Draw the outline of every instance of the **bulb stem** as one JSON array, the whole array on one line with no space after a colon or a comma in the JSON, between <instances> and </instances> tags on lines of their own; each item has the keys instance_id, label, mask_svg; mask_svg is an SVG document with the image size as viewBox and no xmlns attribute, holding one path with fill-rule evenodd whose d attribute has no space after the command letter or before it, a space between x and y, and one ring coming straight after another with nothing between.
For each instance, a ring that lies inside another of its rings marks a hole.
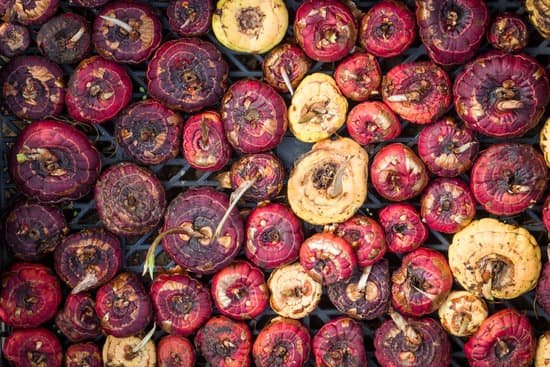
<instances>
[{"instance_id":1,"label":"bulb stem","mask_svg":"<svg viewBox=\"0 0 550 367\"><path fill-rule=\"evenodd\" d=\"M151 329L141 340L137 345L132 348L132 352L135 353L139 352L151 339L153 336L156 330L156 324L155 322L153 326Z\"/></svg>"},{"instance_id":2,"label":"bulb stem","mask_svg":"<svg viewBox=\"0 0 550 367\"><path fill-rule=\"evenodd\" d=\"M73 44L77 42L81 39L85 32L85 29L86 28L82 27L69 39L69 44Z\"/></svg>"},{"instance_id":3,"label":"bulb stem","mask_svg":"<svg viewBox=\"0 0 550 367\"><path fill-rule=\"evenodd\" d=\"M413 345L417 345L421 344L422 340L421 336L413 329L403 316L390 307L389 314L392 319L396 325L404 334L409 343Z\"/></svg>"},{"instance_id":4,"label":"bulb stem","mask_svg":"<svg viewBox=\"0 0 550 367\"><path fill-rule=\"evenodd\" d=\"M221 220L218 224L215 231L212 237L211 242L213 244L220 234L225 224L228 219L231 212L236 205L239 200L254 184L258 179L258 175L252 179L246 182L240 186L231 194L229 206Z\"/></svg>"},{"instance_id":5,"label":"bulb stem","mask_svg":"<svg viewBox=\"0 0 550 367\"><path fill-rule=\"evenodd\" d=\"M102 15L99 17L109 22L122 28L127 32L129 33L133 31L133 29L129 24L118 19L114 17Z\"/></svg>"},{"instance_id":6,"label":"bulb stem","mask_svg":"<svg viewBox=\"0 0 550 367\"><path fill-rule=\"evenodd\" d=\"M281 65L280 70L281 75L285 84L291 95L291 97L294 93L294 91L289 77L283 65Z\"/></svg>"},{"instance_id":7,"label":"bulb stem","mask_svg":"<svg viewBox=\"0 0 550 367\"><path fill-rule=\"evenodd\" d=\"M498 110L503 111L509 111L523 108L524 104L520 101L516 100L506 100L502 101L498 101L496 106Z\"/></svg>"},{"instance_id":8,"label":"bulb stem","mask_svg":"<svg viewBox=\"0 0 550 367\"><path fill-rule=\"evenodd\" d=\"M406 94L399 94L395 95L391 95L386 99L390 102L406 102L409 100Z\"/></svg>"},{"instance_id":9,"label":"bulb stem","mask_svg":"<svg viewBox=\"0 0 550 367\"><path fill-rule=\"evenodd\" d=\"M368 279L372 269L372 265L369 265L364 268L361 276L357 284L357 289L358 291L362 291L366 288L368 281Z\"/></svg>"},{"instance_id":10,"label":"bulb stem","mask_svg":"<svg viewBox=\"0 0 550 367\"><path fill-rule=\"evenodd\" d=\"M97 278L94 272L88 271L84 278L71 290L71 294L76 294L91 288L92 287L97 284L98 279Z\"/></svg>"},{"instance_id":11,"label":"bulb stem","mask_svg":"<svg viewBox=\"0 0 550 367\"><path fill-rule=\"evenodd\" d=\"M174 227L159 233L149 248L145 259L143 271L142 275L149 273L151 279L155 278L154 277L155 263L155 255L156 249L161 242L166 236L174 234L184 234L190 237L197 238L204 238L203 234L189 227Z\"/></svg>"}]
</instances>

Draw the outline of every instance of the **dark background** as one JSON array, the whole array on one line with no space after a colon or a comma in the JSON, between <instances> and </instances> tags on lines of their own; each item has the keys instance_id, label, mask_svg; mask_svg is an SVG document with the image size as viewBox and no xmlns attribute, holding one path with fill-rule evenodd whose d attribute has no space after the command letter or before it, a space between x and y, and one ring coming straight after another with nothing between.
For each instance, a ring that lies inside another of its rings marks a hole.
<instances>
[{"instance_id":1,"label":"dark background","mask_svg":"<svg viewBox=\"0 0 550 367\"><path fill-rule=\"evenodd\" d=\"M20 196L8 175L6 156L18 133L27 123L9 115L4 106L0 106L0 205L3 215ZM150 167L163 182L169 201L188 187L205 185L217 186L211 174L200 174L191 169L181 155L165 164ZM261 65L264 57L257 55L240 55L226 49L218 43L210 33L207 38L216 44L225 55L230 67L230 77L232 81L245 77L262 78ZM491 312L507 307L513 307L527 313L536 331L537 337L543 332L550 329L550 316L544 313L534 300L534 291L512 301L489 303ZM107 123L96 128L82 126L102 153L103 167L125 159L122 149L117 149L111 124ZM72 231L99 225L92 196L88 195L80 200L62 205ZM538 205L519 215L500 219L510 223L522 225L535 236L542 248L544 263L546 259L547 234L541 222L541 209ZM125 268L140 273L145 254L154 237L155 231L138 238L124 240ZM317 310L302 320L313 335L324 323L341 314L331 306L331 302L324 295ZM309 149L309 145L299 142L288 132L283 142L275 151L284 162L288 171L292 166L292 162L301 154ZM535 57L548 70L550 55L550 41L544 41L529 23L530 41L525 52ZM429 60L418 37L412 47L401 56L389 59L379 60L384 74L396 64L418 60ZM134 66L125 65L134 84L134 102L146 96L145 64ZM521 1L501 0L487 0L491 16L504 11L520 14L527 17ZM362 322L369 361L369 366L376 366L372 341L374 332L382 319L369 322ZM377 216L377 211L387 203L370 188L368 198L360 213ZM416 137L421 128L403 121L404 127L402 135L393 141L404 142L416 150ZM432 231L426 245L445 253L452 237ZM147 2L156 9L165 27L163 41L177 38L168 28L165 13L169 1ZM465 339L451 337L454 367L467 366L462 350ZM521 138L505 140L537 145L539 128L549 115L548 110L538 127ZM269 308L263 315L249 322L254 335L275 315ZM63 0L60 11L72 11L93 19L95 10L85 10L70 6ZM12 262L4 246L0 246L0 270ZM317 63L310 72L321 71L331 72L336 67L334 63L325 64ZM287 0L291 24L300 1ZM377 1L355 1L359 8L364 11L370 8ZM371 158L384 144L366 146ZM400 258L389 253L390 263L394 269L399 266ZM160 253L156 263L168 266L172 264ZM481 137L482 148L499 140ZM0 323L0 342L10 332ZM63 65L67 81L74 66ZM478 218L492 216L478 208ZM477 54L481 54L489 48L486 41ZM306 236L320 228L306 227ZM453 78L460 68L448 69ZM197 366L208 366L199 356ZM34 37L40 27L33 27L31 32ZM33 46L27 54L38 54ZM414 10L414 1L407 1L410 8ZM4 367L8 364L0 358L0 367ZM347 132L344 127L340 133L345 136ZM291 28L287 38L293 38ZM208 283L208 277L203 277L202 281ZM51 259L46 259L44 263L51 264ZM54 328L53 322L45 326ZM466 174L462 179L468 181ZM451 110L450 115L456 115ZM288 95L284 97L289 101Z\"/></svg>"}]
</instances>

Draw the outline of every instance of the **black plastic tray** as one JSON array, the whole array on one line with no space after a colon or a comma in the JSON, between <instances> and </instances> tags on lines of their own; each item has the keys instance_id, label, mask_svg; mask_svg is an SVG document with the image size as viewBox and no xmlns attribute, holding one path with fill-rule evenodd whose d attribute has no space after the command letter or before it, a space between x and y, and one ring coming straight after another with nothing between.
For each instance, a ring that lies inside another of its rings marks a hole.
<instances>
[{"instance_id":1,"label":"black plastic tray","mask_svg":"<svg viewBox=\"0 0 550 367\"><path fill-rule=\"evenodd\" d=\"M3 214L20 197L7 172L7 154L21 128L27 124L8 114L4 107L0 116L0 206ZM210 173L200 174L193 170L181 156L164 164L150 167L163 182L169 200L188 187L197 186L217 186ZM224 54L230 65L230 77L232 81L242 78L262 78L261 65L264 57L257 55L240 55L222 47L211 34L208 39L216 44ZM100 225L95 210L93 198L89 195L75 202L63 204L63 208L72 231ZM91 128L84 128L101 152L104 167L126 159L121 149L117 149L111 123ZM550 316L544 313L534 300L535 295L531 292L513 301L489 304L491 311L511 306L527 313L538 335L550 328ZM138 238L123 241L125 259L124 268L141 274L143 259L156 230ZM540 205L517 216L500 219L523 226L531 232L543 248L543 261L547 261L546 257L547 233L542 225ZM313 334L326 322L340 314L331 304L324 295L318 309L302 320ZM295 158L309 149L309 145L299 142L288 132L286 137L276 151L289 171ZM544 41L530 26L530 42L525 52L533 56L548 69L550 58L550 41ZM418 39L402 56L379 61L384 72L396 64L418 60L427 60L425 49ZM135 101L146 97L145 65L125 66L133 81ZM491 15L504 11L526 15L521 1L503 0L487 0ZM373 334L382 319L363 323L369 366L378 366L374 358ZM362 214L374 214L388 202L369 189L368 199L361 210ZM426 246L446 253L451 237L432 230ZM415 149L419 127L403 121L404 130L401 136L394 140L405 143ZM468 365L463 353L464 339L451 337L454 367ZM165 13L169 1L153 1L148 3L158 10L164 25L164 40L177 38L168 28ZM263 315L248 323L255 335L275 314L269 308ZM511 141L538 145L538 127L525 136ZM4 246L0 246L0 270L11 262ZM62 1L62 11L74 11L92 17L95 12L71 7ZM334 64L315 63L311 72L317 71L332 72ZM360 9L367 10L377 1L355 1ZM286 0L293 21L293 12L301 1ZM10 331L0 323L0 352L3 340ZM399 266L399 256L387 255L393 268ZM170 267L170 261L161 253L156 262ZM481 137L482 148L498 140ZM380 144L367 147L371 156L381 148ZM65 77L70 75L73 67L64 65ZM478 207L478 217L490 216ZM199 356L197 366L209 366ZM307 227L307 231L311 233L319 228ZM450 69L453 77L459 69ZM0 367L8 364L0 358ZM408 1L409 7L414 8L414 1ZM484 44L479 54L489 47ZM346 130L342 129L341 134L346 136ZM291 28L287 37L292 38ZM36 53L36 49L31 49L29 53ZM549 116L548 111L541 123ZM467 175L462 178L468 180Z\"/></svg>"}]
</instances>

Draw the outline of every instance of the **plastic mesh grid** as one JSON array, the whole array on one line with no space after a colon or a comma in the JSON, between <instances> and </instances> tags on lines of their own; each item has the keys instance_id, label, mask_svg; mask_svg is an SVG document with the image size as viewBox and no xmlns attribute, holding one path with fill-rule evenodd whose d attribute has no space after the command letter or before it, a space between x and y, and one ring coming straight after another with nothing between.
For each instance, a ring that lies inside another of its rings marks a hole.
<instances>
[{"instance_id":1,"label":"plastic mesh grid","mask_svg":"<svg viewBox=\"0 0 550 367\"><path fill-rule=\"evenodd\" d=\"M169 200L189 186L217 186L210 173L197 173L181 156L164 164L150 167L163 182ZM3 214L19 196L7 173L6 156L18 133L26 123L18 120L3 110L0 119L0 154L2 158L0 169L0 206ZM264 56L237 54L221 46L211 34L207 38L217 45L224 54L230 66L230 79L234 81L241 78L262 78L261 66ZM93 198L89 195L73 203L64 204L63 208L72 231L96 226L100 224L95 212ZM122 150L117 149L112 127L110 123L96 127L97 131L92 128L84 128L101 152L104 167L126 159ZM527 313L538 334L550 329L550 319L534 301L534 293L530 292L514 301L488 304L491 312L504 307L514 307ZM143 259L156 231L137 238L123 241L124 249L124 267L140 274ZM542 224L539 205L518 216L499 218L507 222L521 225L531 232L546 252L547 234ZM317 310L302 320L313 334L326 322L340 314L324 294ZM310 145L299 142L289 132L276 151L289 170L296 157L309 149ZM530 42L525 52L536 57L541 64L548 67L550 59L550 40L543 41L531 26ZM427 60L424 46L418 40L400 57L379 61L384 72L396 64L418 60ZM126 68L133 81L135 101L146 97L145 66L139 65ZM507 0L487 0L491 15L505 11L521 14L526 14L519 1ZM383 319L362 323L370 366L377 366L374 356L373 341L374 331ZM445 253L452 237L431 230L426 246ZM369 189L368 198L362 209L362 214L374 214L388 202ZM415 149L419 127L404 122L404 130L400 137L392 141L402 142ZM451 337L453 353L453 367L468 365L462 352L464 339ZM178 37L169 31L165 12L169 1L148 2L161 14L165 30L164 35L165 40ZM248 323L255 335L275 314L269 308L264 314ZM534 145L538 144L538 129L521 138L507 140ZM334 64L315 63L311 72L319 71L330 72L334 69ZM92 16L95 11L84 10L71 7L62 0L62 11L72 11ZM0 265L6 266L10 261L4 247L0 245ZM171 266L170 260L158 250L157 264ZM354 1L362 11L369 8L377 1ZM299 5L301 1L287 0L292 22L293 12ZM379 144L368 146L368 152L371 157L383 146ZM387 255L393 268L399 266L399 256ZM482 148L498 140L481 137ZM9 330L0 322L0 337L5 337ZM65 65L64 70L67 78L73 67ZM490 216L478 207L478 217ZM197 366L209 366L199 356ZM306 227L306 236L319 228ZM452 77L461 69L450 70ZM0 358L0 367L4 367L7 363ZM481 49L480 53L489 48L486 43ZM413 1L408 1L409 7L414 8ZM288 37L293 37L290 29ZM345 128L340 133L346 135ZM469 180L465 174L462 179Z\"/></svg>"}]
</instances>

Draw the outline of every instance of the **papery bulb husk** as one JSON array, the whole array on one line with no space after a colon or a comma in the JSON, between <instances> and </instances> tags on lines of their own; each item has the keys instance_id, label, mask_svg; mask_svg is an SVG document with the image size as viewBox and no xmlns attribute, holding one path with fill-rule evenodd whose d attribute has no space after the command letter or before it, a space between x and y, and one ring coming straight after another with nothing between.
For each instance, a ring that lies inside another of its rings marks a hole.
<instances>
[{"instance_id":1,"label":"papery bulb husk","mask_svg":"<svg viewBox=\"0 0 550 367\"><path fill-rule=\"evenodd\" d=\"M81 61L76 68L69 79L65 101L68 113L71 118L79 121L94 124L100 124L112 119L124 108L129 104L132 98L132 82L126 70L119 64L113 61L105 59L99 56L92 56Z\"/></svg>"},{"instance_id":2,"label":"papery bulb husk","mask_svg":"<svg viewBox=\"0 0 550 367\"><path fill-rule=\"evenodd\" d=\"M349 113L346 122L346 126L350 136L361 145L365 145L373 143L378 143L397 138L402 133L402 128L401 123L396 115L385 103L378 101L368 101L356 105Z\"/></svg>"},{"instance_id":3,"label":"papery bulb husk","mask_svg":"<svg viewBox=\"0 0 550 367\"><path fill-rule=\"evenodd\" d=\"M141 63L149 59L153 52L160 46L162 39L162 25L153 8L145 3L122 1L112 1L102 8L94 20L92 40L96 51L103 57L121 63L129 63L134 64ZM122 28L109 19L110 18L125 23L129 28L129 30Z\"/></svg>"},{"instance_id":4,"label":"papery bulb husk","mask_svg":"<svg viewBox=\"0 0 550 367\"><path fill-rule=\"evenodd\" d=\"M251 364L250 354L252 346L252 336L249 328L246 324L234 321L224 316L215 316L208 321L198 332L195 338L195 346L200 351L207 362L214 367L229 367L236 366L249 367Z\"/></svg>"},{"instance_id":5,"label":"papery bulb husk","mask_svg":"<svg viewBox=\"0 0 550 367\"><path fill-rule=\"evenodd\" d=\"M24 25L38 25L44 23L56 13L60 5L60 0L6 0L0 6L0 19L7 22L14 21Z\"/></svg>"},{"instance_id":6,"label":"papery bulb husk","mask_svg":"<svg viewBox=\"0 0 550 367\"><path fill-rule=\"evenodd\" d=\"M287 206L277 203L270 203L256 208L248 215L246 223L246 238L245 255L254 264L264 269L269 270L294 262L299 257L299 250L304 238L301 221L297 218Z\"/></svg>"},{"instance_id":7,"label":"papery bulb husk","mask_svg":"<svg viewBox=\"0 0 550 367\"><path fill-rule=\"evenodd\" d=\"M121 273L112 280L103 286L97 291L96 298L96 312L99 319L102 330L108 335L123 338L136 334L144 330L149 324L153 316L152 309L152 303L142 283L134 273ZM107 363L105 356L104 359Z\"/></svg>"},{"instance_id":8,"label":"papery bulb husk","mask_svg":"<svg viewBox=\"0 0 550 367\"><path fill-rule=\"evenodd\" d=\"M65 96L65 83L62 69L56 64L44 57L40 56L25 56L21 55L13 58L0 70L0 80L1 86L0 90L6 106L12 113L21 119L32 120L42 120L61 113L63 109Z\"/></svg>"},{"instance_id":9,"label":"papery bulb husk","mask_svg":"<svg viewBox=\"0 0 550 367\"><path fill-rule=\"evenodd\" d=\"M306 1L301 4L296 11L293 29L297 41L308 57L321 62L333 62L341 59L350 53L353 48L357 38L357 22L350 8L343 3L337 0L319 0L317 1Z\"/></svg>"},{"instance_id":10,"label":"papery bulb husk","mask_svg":"<svg viewBox=\"0 0 550 367\"><path fill-rule=\"evenodd\" d=\"M243 198L250 201L260 202L275 198L282 190L285 177L285 169L283 164L278 157L271 153L257 153L243 156L233 163L229 174L232 188L234 192L251 180L255 180L251 187L243 194Z\"/></svg>"},{"instance_id":11,"label":"papery bulb husk","mask_svg":"<svg viewBox=\"0 0 550 367\"><path fill-rule=\"evenodd\" d=\"M439 178L431 182L424 192L421 198L421 212L422 220L433 230L445 233L455 233L469 224L474 218L476 214L476 202L467 184L458 179L453 179Z\"/></svg>"},{"instance_id":12,"label":"papery bulb husk","mask_svg":"<svg viewBox=\"0 0 550 367\"><path fill-rule=\"evenodd\" d=\"M197 111L218 102L227 87L228 65L221 53L212 43L196 38L185 38L165 42L159 47L148 64L146 76L149 95L167 107L189 113Z\"/></svg>"},{"instance_id":13,"label":"papery bulb husk","mask_svg":"<svg viewBox=\"0 0 550 367\"><path fill-rule=\"evenodd\" d=\"M541 271L541 250L535 238L524 228L504 223L492 218L486 218L474 221L465 228L454 235L453 240L448 250L449 263L454 277L466 290L490 300L494 298L501 299L513 299L529 291L535 287Z\"/></svg>"},{"instance_id":14,"label":"papery bulb husk","mask_svg":"<svg viewBox=\"0 0 550 367\"><path fill-rule=\"evenodd\" d=\"M305 77L298 86L292 98L291 104L288 110L289 129L298 140L305 142L316 142L329 137L340 129L345 122L348 105L347 99L343 96L338 87L335 80L330 76L323 73L314 73Z\"/></svg>"},{"instance_id":15,"label":"papery bulb husk","mask_svg":"<svg viewBox=\"0 0 550 367\"><path fill-rule=\"evenodd\" d=\"M66 220L61 209L55 206L43 205L29 201L19 203L7 214L4 224L4 236L5 242L12 252L15 257L24 261L38 261L54 250L59 243L69 231Z\"/></svg>"},{"instance_id":16,"label":"papery bulb husk","mask_svg":"<svg viewBox=\"0 0 550 367\"><path fill-rule=\"evenodd\" d=\"M326 285L349 279L357 268L357 259L352 246L342 238L327 232L315 234L304 241L300 249L300 262L306 271L316 280Z\"/></svg>"},{"instance_id":17,"label":"papery bulb husk","mask_svg":"<svg viewBox=\"0 0 550 367\"><path fill-rule=\"evenodd\" d=\"M153 229L160 223L166 207L166 196L164 188L160 180L150 170L129 162L120 162L104 170L100 176L95 186L94 197L98 215L106 228L116 234L127 237L145 234Z\"/></svg>"},{"instance_id":18,"label":"papery bulb husk","mask_svg":"<svg viewBox=\"0 0 550 367\"><path fill-rule=\"evenodd\" d=\"M208 320L212 312L212 302L207 288L197 280L185 274L161 274L155 278L151 285L150 294L152 300L157 322L163 330L167 333L180 336L187 336L193 333L203 324Z\"/></svg>"},{"instance_id":19,"label":"papery bulb husk","mask_svg":"<svg viewBox=\"0 0 550 367\"><path fill-rule=\"evenodd\" d=\"M483 41L489 20L489 13L484 0L462 0L458 1L446 0L416 0L417 9L416 16L419 29L419 34L431 59L438 64L447 65L462 64L474 56Z\"/></svg>"},{"instance_id":20,"label":"papery bulb husk","mask_svg":"<svg viewBox=\"0 0 550 367\"><path fill-rule=\"evenodd\" d=\"M312 63L299 46L289 43L283 43L270 51L265 57L262 67L264 80L278 91L282 93L286 93L291 92L291 94L308 72ZM286 73L289 82L285 81L284 73ZM289 83L291 88L289 89Z\"/></svg>"},{"instance_id":21,"label":"papery bulb husk","mask_svg":"<svg viewBox=\"0 0 550 367\"><path fill-rule=\"evenodd\" d=\"M182 117L177 113L165 107L161 104L153 100L146 100L134 103L124 110L118 116L115 121L115 131L118 143L124 150L127 155L139 163L146 165L153 165L164 163L178 155L181 142L181 131L183 123Z\"/></svg>"},{"instance_id":22,"label":"papery bulb husk","mask_svg":"<svg viewBox=\"0 0 550 367\"><path fill-rule=\"evenodd\" d=\"M56 325L60 330L71 342L75 343L95 339L101 335L100 323L95 310L95 302L91 295L87 293L82 292L77 294L70 294L66 299L64 308L57 314L55 321Z\"/></svg>"},{"instance_id":23,"label":"papery bulb husk","mask_svg":"<svg viewBox=\"0 0 550 367\"><path fill-rule=\"evenodd\" d=\"M529 18L531 22L543 38L550 39L550 23L549 19L550 15L550 7L542 0L525 0L525 7L529 15Z\"/></svg>"},{"instance_id":24,"label":"papery bulb husk","mask_svg":"<svg viewBox=\"0 0 550 367\"><path fill-rule=\"evenodd\" d=\"M120 338L109 335L106 339L103 348L103 361L106 366L142 367L156 367L156 348L154 342L150 340L146 343L144 347L135 352L133 350L141 341L140 337L132 336L124 337Z\"/></svg>"},{"instance_id":25,"label":"papery bulb husk","mask_svg":"<svg viewBox=\"0 0 550 367\"><path fill-rule=\"evenodd\" d=\"M228 219L221 229L220 233L212 244L212 238L224 214L229 207L229 201L226 195L210 187L198 187L190 189L174 198L167 209L165 217L163 230L181 227L188 228L196 233L191 236L184 234L171 234L163 238L162 243L163 248L177 264L190 271L199 274L213 274L231 262L238 254L244 240L244 228L242 220L237 209L233 208L230 212Z\"/></svg>"},{"instance_id":26,"label":"papery bulb husk","mask_svg":"<svg viewBox=\"0 0 550 367\"><path fill-rule=\"evenodd\" d=\"M426 248L420 248L403 257L401 267L392 274L392 304L394 308L400 312L411 316L418 317L429 314L437 310L447 297L451 290L453 283L453 279L449 265L444 255L435 250Z\"/></svg>"},{"instance_id":27,"label":"papery bulb husk","mask_svg":"<svg viewBox=\"0 0 550 367\"><path fill-rule=\"evenodd\" d=\"M226 92L221 102L221 115L227 139L234 149L241 153L255 153L264 152L274 148L281 142L288 127L288 113L284 99L269 84L253 79L243 79L232 84Z\"/></svg>"},{"instance_id":28,"label":"papery bulb husk","mask_svg":"<svg viewBox=\"0 0 550 367\"><path fill-rule=\"evenodd\" d=\"M101 166L101 156L85 134L71 125L51 120L43 120L28 125L19 135L10 153L9 162L10 175L23 193L29 197L40 202L51 203L78 199L89 193L97 179Z\"/></svg>"},{"instance_id":29,"label":"papery bulb husk","mask_svg":"<svg viewBox=\"0 0 550 367\"><path fill-rule=\"evenodd\" d=\"M405 201L413 198L421 193L428 183L429 179L426 168L420 158L416 155L412 149L401 143L392 143L381 148L373 159L370 169L370 173L371 181L377 192L383 197L391 201Z\"/></svg>"},{"instance_id":30,"label":"papery bulb husk","mask_svg":"<svg viewBox=\"0 0 550 367\"><path fill-rule=\"evenodd\" d=\"M257 367L284 367L289 366L304 367L309 358L311 351L311 338L308 329L298 321L288 318L276 317L267 325L261 330L254 343L253 348L253 354L255 363Z\"/></svg>"},{"instance_id":31,"label":"papery bulb husk","mask_svg":"<svg viewBox=\"0 0 550 367\"><path fill-rule=\"evenodd\" d=\"M328 286L328 296L333 305L341 312L349 316L359 320L372 320L382 316L387 312L390 298L390 286L391 284L388 260L383 259L372 265L367 281L364 288L360 289L359 284L362 275L361 271L356 273L346 281L339 282Z\"/></svg>"},{"instance_id":32,"label":"papery bulb husk","mask_svg":"<svg viewBox=\"0 0 550 367\"><path fill-rule=\"evenodd\" d=\"M359 266L364 267L372 265L382 258L385 254L387 250L387 245L384 231L380 224L370 217L360 215L356 215L348 220L336 226L334 233L352 245L357 255L357 262Z\"/></svg>"},{"instance_id":33,"label":"papery bulb husk","mask_svg":"<svg viewBox=\"0 0 550 367\"><path fill-rule=\"evenodd\" d=\"M454 177L467 172L473 164L479 149L479 143L473 131L465 127L458 125L455 120L449 117L445 117L440 120L423 128L418 137L418 152L420 157L430 171L436 175L442 177Z\"/></svg>"},{"instance_id":34,"label":"papery bulb husk","mask_svg":"<svg viewBox=\"0 0 550 367\"><path fill-rule=\"evenodd\" d=\"M335 140L326 139L314 145L311 150L296 161L289 178L287 195L289 203L294 213L302 219L312 224L321 225L342 222L352 217L366 199L367 191L368 163L368 155L362 147L351 139L347 138L339 138Z\"/></svg>"},{"instance_id":35,"label":"papery bulb husk","mask_svg":"<svg viewBox=\"0 0 550 367\"><path fill-rule=\"evenodd\" d=\"M417 339L413 339L407 334L392 320L387 320L375 331L374 343L376 360L383 366L398 366L421 367L429 366L434 367L448 367L451 363L451 346L448 336L440 325L434 320L430 318L404 318L406 324L405 328L411 328Z\"/></svg>"},{"instance_id":36,"label":"papery bulb husk","mask_svg":"<svg viewBox=\"0 0 550 367\"><path fill-rule=\"evenodd\" d=\"M361 325L357 321L345 317L341 317L324 324L314 337L312 345L314 355L317 366L324 367L338 366L343 367L362 367L367 364L366 353L364 345L363 332Z\"/></svg>"},{"instance_id":37,"label":"papery bulb husk","mask_svg":"<svg viewBox=\"0 0 550 367\"><path fill-rule=\"evenodd\" d=\"M30 33L27 27L13 23L6 22L0 25L0 55L10 58L24 53L30 45Z\"/></svg>"},{"instance_id":38,"label":"papery bulb husk","mask_svg":"<svg viewBox=\"0 0 550 367\"><path fill-rule=\"evenodd\" d=\"M159 367L191 367L195 365L195 359L196 361L195 352L192 343L187 339L183 337L173 335L169 335L161 338L157 346L157 361Z\"/></svg>"},{"instance_id":39,"label":"papery bulb husk","mask_svg":"<svg viewBox=\"0 0 550 367\"><path fill-rule=\"evenodd\" d=\"M309 275L300 263L296 263L279 267L272 272L267 282L270 292L270 306L276 313L284 317L295 319L300 319L306 316L316 309L322 294L322 285Z\"/></svg>"},{"instance_id":40,"label":"papery bulb husk","mask_svg":"<svg viewBox=\"0 0 550 367\"><path fill-rule=\"evenodd\" d=\"M218 272L213 278L211 288L212 296L217 308L222 314L237 320L253 319L260 315L267 307L269 298L269 291L262 271L258 268L245 261L236 261Z\"/></svg>"},{"instance_id":41,"label":"papery bulb husk","mask_svg":"<svg viewBox=\"0 0 550 367\"><path fill-rule=\"evenodd\" d=\"M193 115L185 122L182 135L182 152L187 162L196 169L212 172L218 171L228 164L232 154L231 147L226 137L224 127L220 116L217 112L209 110Z\"/></svg>"},{"instance_id":42,"label":"papery bulb husk","mask_svg":"<svg viewBox=\"0 0 550 367\"><path fill-rule=\"evenodd\" d=\"M424 62L418 61L416 62L406 63L395 66L384 76L381 89L383 100L387 105L403 119L418 124L428 124L435 121L447 112L452 102L452 82L447 72L442 68L430 62Z\"/></svg>"},{"instance_id":43,"label":"papery bulb husk","mask_svg":"<svg viewBox=\"0 0 550 367\"><path fill-rule=\"evenodd\" d=\"M521 51L527 45L528 39L528 30L527 25L521 17L511 14L504 13L498 15L494 18L488 31L488 41L494 48L513 53Z\"/></svg>"},{"instance_id":44,"label":"papery bulb husk","mask_svg":"<svg viewBox=\"0 0 550 367\"><path fill-rule=\"evenodd\" d=\"M261 54L267 52L281 41L285 35L288 27L288 11L284 1L280 0L240 0L236 1L222 0L217 2L212 19L212 30L218 41L226 47L234 51L244 53Z\"/></svg>"},{"instance_id":45,"label":"papery bulb husk","mask_svg":"<svg viewBox=\"0 0 550 367\"><path fill-rule=\"evenodd\" d=\"M410 204L406 203L399 203L397 204L389 204L382 209L379 214L379 220L385 232L389 251L400 254L409 252L418 248L425 243L428 238L429 232L427 227L422 221L420 214L416 208Z\"/></svg>"},{"instance_id":46,"label":"papery bulb husk","mask_svg":"<svg viewBox=\"0 0 550 367\"><path fill-rule=\"evenodd\" d=\"M58 245L54 253L54 267L56 272L65 283L72 288L79 286L80 290L83 291L96 288L111 280L121 269L123 261L123 255L120 240L113 234L99 227L98 228L86 229L68 236Z\"/></svg>"},{"instance_id":47,"label":"papery bulb husk","mask_svg":"<svg viewBox=\"0 0 550 367\"><path fill-rule=\"evenodd\" d=\"M416 38L416 28L414 15L410 9L400 1L388 0L378 2L362 17L360 29L358 38L361 45L369 52L379 57L392 57L400 55L408 49Z\"/></svg>"},{"instance_id":48,"label":"papery bulb husk","mask_svg":"<svg viewBox=\"0 0 550 367\"><path fill-rule=\"evenodd\" d=\"M35 328L52 319L55 315L61 303L62 299L61 289L59 280L50 269L40 264L20 262L14 264L2 274L0 285L0 319L11 328Z\"/></svg>"},{"instance_id":49,"label":"papery bulb husk","mask_svg":"<svg viewBox=\"0 0 550 367\"><path fill-rule=\"evenodd\" d=\"M61 343L54 333L44 328L38 328L34 329L17 329L11 332L6 339L3 348L3 355L13 366L22 367L37 367L36 359L42 362L39 366L54 367L61 367L63 360L63 352Z\"/></svg>"},{"instance_id":50,"label":"papery bulb husk","mask_svg":"<svg viewBox=\"0 0 550 367\"><path fill-rule=\"evenodd\" d=\"M469 336L476 332L481 324L488 317L488 309L486 304L483 299L467 291L452 291L440 307L438 313L442 325L446 331L453 335L461 337Z\"/></svg>"},{"instance_id":51,"label":"papery bulb husk","mask_svg":"<svg viewBox=\"0 0 550 367\"><path fill-rule=\"evenodd\" d=\"M91 34L90 25L86 18L74 13L63 13L51 19L41 27L36 37L36 42L41 52L51 60L59 64L73 64L82 60L90 50L91 46Z\"/></svg>"},{"instance_id":52,"label":"papery bulb husk","mask_svg":"<svg viewBox=\"0 0 550 367\"><path fill-rule=\"evenodd\" d=\"M379 64L375 57L371 54L363 52L356 52L340 62L334 73L334 78L339 88L346 97L356 101L364 101L370 97L378 94L382 78Z\"/></svg>"},{"instance_id":53,"label":"papery bulb husk","mask_svg":"<svg viewBox=\"0 0 550 367\"><path fill-rule=\"evenodd\" d=\"M542 155L531 145L523 144L503 143L492 145L481 153L472 167L470 178L470 187L473 195L486 211L496 215L513 215L521 213L541 199L547 185L547 174L548 170Z\"/></svg>"},{"instance_id":54,"label":"papery bulb husk","mask_svg":"<svg viewBox=\"0 0 550 367\"><path fill-rule=\"evenodd\" d=\"M212 1L194 0L171 0L168 6L167 13L168 21L170 29L183 37L200 35L205 34L209 31L214 6Z\"/></svg>"},{"instance_id":55,"label":"papery bulb husk","mask_svg":"<svg viewBox=\"0 0 550 367\"><path fill-rule=\"evenodd\" d=\"M533 58L524 54L510 54L499 51L493 51L480 56L465 66L455 79L453 90L455 110L460 118L465 122L466 126L485 135L500 138L509 138L522 136L535 127L543 115L546 106L550 100L550 90L547 72L544 67Z\"/></svg>"},{"instance_id":56,"label":"papery bulb husk","mask_svg":"<svg viewBox=\"0 0 550 367\"><path fill-rule=\"evenodd\" d=\"M68 347L65 353L65 367L103 367L102 355L101 351L97 345L90 342L88 343L74 344Z\"/></svg>"},{"instance_id":57,"label":"papery bulb husk","mask_svg":"<svg viewBox=\"0 0 550 367\"><path fill-rule=\"evenodd\" d=\"M531 325L528 317L513 309L507 308L495 313L485 320L483 322L478 330L468 341L464 346L464 352L471 367L481 367L501 365L506 366L523 367L530 366L535 356L536 346L537 342Z\"/></svg>"}]
</instances>

